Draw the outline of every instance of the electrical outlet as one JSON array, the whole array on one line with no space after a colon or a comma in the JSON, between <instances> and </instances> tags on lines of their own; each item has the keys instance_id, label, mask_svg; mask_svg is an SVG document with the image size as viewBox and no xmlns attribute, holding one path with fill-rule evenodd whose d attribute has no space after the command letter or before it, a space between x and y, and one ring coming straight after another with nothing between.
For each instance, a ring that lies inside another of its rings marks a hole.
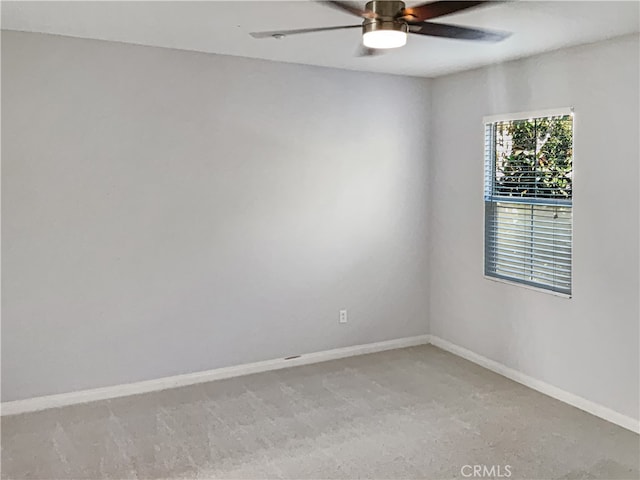
<instances>
[{"instance_id":1,"label":"electrical outlet","mask_svg":"<svg viewBox=\"0 0 640 480\"><path fill-rule=\"evenodd\" d=\"M344 310L340 310L339 315L339 323L347 323L348 318L347 314L347 310L346 309Z\"/></svg>"}]
</instances>

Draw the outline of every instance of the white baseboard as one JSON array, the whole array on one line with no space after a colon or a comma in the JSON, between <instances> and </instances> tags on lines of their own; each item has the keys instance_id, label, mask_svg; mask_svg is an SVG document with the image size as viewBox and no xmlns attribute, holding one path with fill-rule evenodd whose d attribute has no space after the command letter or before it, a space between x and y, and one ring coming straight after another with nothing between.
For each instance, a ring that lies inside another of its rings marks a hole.
<instances>
[{"instance_id":1,"label":"white baseboard","mask_svg":"<svg viewBox=\"0 0 640 480\"><path fill-rule=\"evenodd\" d=\"M353 356L418 345L429 344L430 335L421 335L380 342L353 346L306 354L287 360L282 358L168 377L132 383L32 398L0 403L0 412L2 416L13 415L59 407L168 389L250 374L321 362Z\"/></svg>"},{"instance_id":2,"label":"white baseboard","mask_svg":"<svg viewBox=\"0 0 640 480\"><path fill-rule=\"evenodd\" d=\"M252 363L132 383L6 402L0 403L0 415L6 416L138 394L208 382L228 378L339 359L353 356L418 345L431 344L470 361L535 390L632 431L640 434L640 422L630 417L539 380L436 336L430 335L421 335L368 344L347 347L306 354L287 360L283 358Z\"/></svg>"},{"instance_id":3,"label":"white baseboard","mask_svg":"<svg viewBox=\"0 0 640 480\"><path fill-rule=\"evenodd\" d=\"M463 358L544 394L634 432L640 434L640 421L615 411L609 408L578 396L513 369L441 338L431 335L430 343L440 348Z\"/></svg>"}]
</instances>

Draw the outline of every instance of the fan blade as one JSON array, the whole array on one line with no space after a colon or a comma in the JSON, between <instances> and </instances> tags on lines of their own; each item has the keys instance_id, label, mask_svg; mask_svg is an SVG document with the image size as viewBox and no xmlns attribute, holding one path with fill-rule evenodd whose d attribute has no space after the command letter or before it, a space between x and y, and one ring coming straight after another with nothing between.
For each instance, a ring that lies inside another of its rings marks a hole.
<instances>
[{"instance_id":1,"label":"fan blade","mask_svg":"<svg viewBox=\"0 0 640 480\"><path fill-rule=\"evenodd\" d=\"M357 58L358 57L367 57L376 56L381 54L385 52L379 49L375 49L367 47L362 44L361 43L356 53Z\"/></svg>"},{"instance_id":2,"label":"fan blade","mask_svg":"<svg viewBox=\"0 0 640 480\"><path fill-rule=\"evenodd\" d=\"M338 9L359 17L364 18L372 19L377 17L376 13L369 10L363 9L358 6L353 4L349 2L339 1L319 1L318 3L326 5L330 7Z\"/></svg>"},{"instance_id":3,"label":"fan blade","mask_svg":"<svg viewBox=\"0 0 640 480\"><path fill-rule=\"evenodd\" d=\"M405 8L399 13L398 17L403 18L408 21L416 22L420 22L446 15L485 4L498 3L489 1L436 1L409 8Z\"/></svg>"},{"instance_id":4,"label":"fan blade","mask_svg":"<svg viewBox=\"0 0 640 480\"><path fill-rule=\"evenodd\" d=\"M251 32L250 35L255 38L259 39L272 37L277 38L281 38L285 36L299 34L318 32L339 30L343 29L360 28L363 26L359 24L360 25L338 26L329 27L307 28L303 29L283 30L260 32Z\"/></svg>"},{"instance_id":5,"label":"fan blade","mask_svg":"<svg viewBox=\"0 0 640 480\"><path fill-rule=\"evenodd\" d=\"M474 40L490 42L498 42L510 36L511 32L504 32L470 28L447 24L428 22L424 22L419 24L409 25L409 32L421 35L441 37L465 40Z\"/></svg>"}]
</instances>

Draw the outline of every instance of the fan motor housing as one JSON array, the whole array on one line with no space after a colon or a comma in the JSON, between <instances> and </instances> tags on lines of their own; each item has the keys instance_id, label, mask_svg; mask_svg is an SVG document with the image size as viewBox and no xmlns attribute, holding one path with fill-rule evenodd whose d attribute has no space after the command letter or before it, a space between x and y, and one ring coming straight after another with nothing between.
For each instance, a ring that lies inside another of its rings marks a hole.
<instances>
[{"instance_id":1,"label":"fan motor housing","mask_svg":"<svg viewBox=\"0 0 640 480\"><path fill-rule=\"evenodd\" d=\"M363 23L363 34L366 33L379 30L393 30L400 31L408 33L408 26L406 22L396 19L396 15L405 8L405 3L401 1L389 0L375 0L367 3L365 8L377 14L377 18L367 18Z\"/></svg>"}]
</instances>

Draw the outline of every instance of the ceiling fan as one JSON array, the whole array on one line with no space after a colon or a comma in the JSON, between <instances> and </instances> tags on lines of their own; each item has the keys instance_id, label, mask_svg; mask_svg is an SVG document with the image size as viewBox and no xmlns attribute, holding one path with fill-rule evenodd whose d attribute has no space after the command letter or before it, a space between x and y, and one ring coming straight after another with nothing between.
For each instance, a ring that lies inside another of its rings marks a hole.
<instances>
[{"instance_id":1,"label":"ceiling fan","mask_svg":"<svg viewBox=\"0 0 640 480\"><path fill-rule=\"evenodd\" d=\"M456 12L496 2L484 1L435 1L408 8L403 1L391 0L374 0L367 3L364 9L350 2L336 1L321 1L317 2L363 18L363 24L273 31L249 33L255 38L272 38L281 39L290 35L357 28L362 28L363 35L362 42L365 48L360 54L364 56L374 55L381 50L402 47L407 43L407 33L456 39L492 42L498 42L508 37L511 33L464 27L448 24L430 22L429 20Z\"/></svg>"}]
</instances>

